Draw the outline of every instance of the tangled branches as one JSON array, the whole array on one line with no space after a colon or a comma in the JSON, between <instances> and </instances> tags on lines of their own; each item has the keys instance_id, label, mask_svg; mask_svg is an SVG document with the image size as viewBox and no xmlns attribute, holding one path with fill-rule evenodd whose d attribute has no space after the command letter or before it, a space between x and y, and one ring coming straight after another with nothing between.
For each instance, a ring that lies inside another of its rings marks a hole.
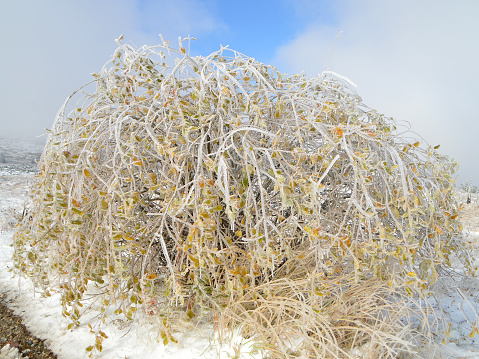
<instances>
[{"instance_id":1,"label":"tangled branches","mask_svg":"<svg viewBox=\"0 0 479 359\"><path fill-rule=\"evenodd\" d=\"M375 356L392 356L403 350L410 350L404 318L413 311L408 298L424 295L437 276L438 267L449 264L449 255L463 248L454 235L459 231L452 175L456 164L434 151L399 135L394 121L365 107L348 80L328 71L313 79L302 75L287 76L248 57L225 48L206 57L189 57L182 46L178 52L167 45L136 49L121 42L112 59L95 78L96 90L90 94L79 91L73 96L84 95L67 115L68 100L58 115L42 157L34 196L35 210L15 235L15 266L48 291L60 288L65 313L79 326L80 307L90 282L103 287L102 302L132 320L137 309L162 318L160 331L164 341L174 340L172 328L181 314L188 320L214 316L221 328L243 326L244 333L263 341L274 356L287 356L296 351L314 357L347 357L353 348L367 346ZM168 67L164 52L180 54L174 65Z\"/></svg>"}]
</instances>

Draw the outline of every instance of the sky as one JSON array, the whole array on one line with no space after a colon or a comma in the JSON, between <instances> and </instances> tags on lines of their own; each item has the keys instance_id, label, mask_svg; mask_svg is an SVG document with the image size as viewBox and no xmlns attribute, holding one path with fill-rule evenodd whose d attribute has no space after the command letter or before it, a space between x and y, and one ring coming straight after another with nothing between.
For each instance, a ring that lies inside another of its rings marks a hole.
<instances>
[{"instance_id":1,"label":"sky","mask_svg":"<svg viewBox=\"0 0 479 359\"><path fill-rule=\"evenodd\" d=\"M357 85L357 90L366 105L386 115L411 124L412 129L432 145L441 144L440 151L461 163L457 181L460 185L470 179L474 185L479 185L479 166L477 162L479 126L478 110L479 94L479 0L404 0L398 1L376 0L244 0L240 1L208 0L32 0L12 1L2 0L2 11L0 15L0 29L2 36L0 63L0 137L22 137L30 140L45 141L45 128L50 128L58 110L68 95L91 79L91 73L98 72L116 48L114 39L123 33L125 42L138 46L159 44L161 34L175 45L178 37L194 36L197 40L191 43L190 54L206 56L226 45L261 62L274 65L281 71L289 74L303 72L313 77L328 69L347 77Z\"/></svg>"}]
</instances>

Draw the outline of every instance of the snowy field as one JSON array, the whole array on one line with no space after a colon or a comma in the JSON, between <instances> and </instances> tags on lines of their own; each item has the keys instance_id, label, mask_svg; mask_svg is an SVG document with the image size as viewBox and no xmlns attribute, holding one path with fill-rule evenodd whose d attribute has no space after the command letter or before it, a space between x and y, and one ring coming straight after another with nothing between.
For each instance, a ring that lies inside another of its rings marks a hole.
<instances>
[{"instance_id":1,"label":"snowy field","mask_svg":"<svg viewBox=\"0 0 479 359\"><path fill-rule=\"evenodd\" d=\"M82 326L74 330L66 330L70 321L62 316L59 294L44 299L36 292L29 281L12 276L10 271L12 250L10 246L16 222L21 216L28 203L28 190L33 180L33 174L11 167L0 167L0 279L0 292L5 293L14 312L23 317L26 325L34 335L46 340L51 350L61 358L67 359L88 358L86 347L94 342L94 337L87 325L89 318L86 314ZM237 337L224 339L222 345L218 345L213 336L213 326L206 324L200 327L187 328L186 334L177 334L178 343L173 343L166 346L148 337L156 335L147 325L124 327L122 321L114 321L101 329L110 337L103 342L103 351L92 357L113 359L117 358L126 359L140 358L144 359L163 358L185 359L194 358L262 358L261 352L252 343ZM442 307L448 315L451 327L449 341L444 346L438 336L437 343L426 344L421 354L421 358L479 358L479 334L471 331L471 326L478 324L475 320L479 306L479 281L475 279L467 279L458 275L454 282L451 278L438 282L435 292L431 300ZM472 243L479 243L479 199L475 197L470 205L466 205L463 216L464 226L464 234Z\"/></svg>"}]
</instances>

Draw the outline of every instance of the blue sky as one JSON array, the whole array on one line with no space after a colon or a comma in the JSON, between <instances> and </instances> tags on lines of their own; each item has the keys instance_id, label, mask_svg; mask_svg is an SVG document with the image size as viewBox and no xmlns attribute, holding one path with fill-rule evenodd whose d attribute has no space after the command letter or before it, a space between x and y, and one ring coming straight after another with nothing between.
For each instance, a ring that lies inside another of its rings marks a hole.
<instances>
[{"instance_id":1,"label":"blue sky","mask_svg":"<svg viewBox=\"0 0 479 359\"><path fill-rule=\"evenodd\" d=\"M309 23L318 22L324 25L333 25L336 18L335 9L330 5L331 1L319 1L308 6L310 12L303 12L300 7L294 1L282 0L265 0L263 1L242 1L237 3L229 1L210 1L204 3L211 4L209 8L214 17L219 20L217 29L203 41L200 37L194 47L201 51L208 53L215 51L220 43L224 45L228 44L232 48L255 58L260 61L268 63L272 60L277 48L293 40L303 32ZM304 1L298 1L297 3L307 3ZM151 3L155 1L151 0L146 2Z\"/></svg>"},{"instance_id":2,"label":"blue sky","mask_svg":"<svg viewBox=\"0 0 479 359\"><path fill-rule=\"evenodd\" d=\"M126 41L138 46L158 44L160 32L174 44L179 36L191 35L198 39L191 45L191 55L207 55L225 45L265 63L271 64L288 73L304 72L315 75L328 68L349 78L358 85L357 89L366 104L389 116L410 122L414 130L433 145L441 144L441 151L461 162L460 184L470 177L479 186L479 167L477 163L479 124L477 105L479 101L479 0L405 0L397 1L375 0L258 0L254 1L198 0L41 0L4 1L0 18L0 29L2 33L2 55L0 59L0 103L3 111L0 120L0 136L35 138L51 126L57 111L68 95L91 78L90 74L97 71L108 61L116 46L113 40L123 33Z\"/></svg>"}]
</instances>

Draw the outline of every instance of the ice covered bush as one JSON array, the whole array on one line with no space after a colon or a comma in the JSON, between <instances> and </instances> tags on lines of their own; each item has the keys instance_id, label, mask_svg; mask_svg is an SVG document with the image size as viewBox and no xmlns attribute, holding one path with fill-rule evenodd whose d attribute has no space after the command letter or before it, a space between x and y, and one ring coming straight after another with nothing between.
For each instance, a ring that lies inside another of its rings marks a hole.
<instances>
[{"instance_id":1,"label":"ice covered bush","mask_svg":"<svg viewBox=\"0 0 479 359\"><path fill-rule=\"evenodd\" d=\"M372 357L395 357L401 352L414 351L414 331L407 318L428 318L415 301L426 296L440 269L449 266L452 253L466 260L463 244L455 235L460 230L452 175L457 164L398 129L396 122L364 106L349 80L328 71L316 77L280 74L276 69L224 47L207 57L190 57L180 41L179 51L167 45L136 48L118 41L118 48L99 74L94 74L93 89L87 86L73 94L59 111L40 162L40 171L34 190L34 209L14 237L14 259L17 270L27 275L48 294L60 290L65 315L71 318L72 326L79 325L81 314L91 298L84 294L93 284L100 288L94 298L103 306L99 320L113 313L133 321L137 312L158 320L158 339L168 344L183 321L213 320L218 332L239 328L244 336L257 340L272 357L353 357L358 351ZM415 330L427 336L429 325ZM101 351L101 335L95 345Z\"/></svg>"}]
</instances>

